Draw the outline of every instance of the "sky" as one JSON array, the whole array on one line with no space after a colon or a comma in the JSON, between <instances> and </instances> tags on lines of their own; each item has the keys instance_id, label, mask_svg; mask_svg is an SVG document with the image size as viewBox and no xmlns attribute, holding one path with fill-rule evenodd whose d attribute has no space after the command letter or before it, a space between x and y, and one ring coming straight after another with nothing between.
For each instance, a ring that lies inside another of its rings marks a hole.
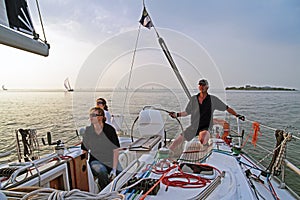
<instances>
[{"instance_id":1,"label":"sky","mask_svg":"<svg viewBox=\"0 0 300 200\"><path fill-rule=\"evenodd\" d=\"M234 0L221 1L213 0L191 0L187 1L169 0L145 0L145 4L155 26L161 33L165 33L164 38L172 46L183 49L169 49L176 52L185 51L184 59L196 51L190 49L185 40L187 38L199 46L211 60L216 69L213 73L221 79L223 86L243 86L247 84L259 86L269 86L293 88L300 89L300 2L296 0L250 0L246 1ZM46 39L51 46L49 57L39 56L1 45L0 49L1 61L0 84L9 89L63 89L63 81L68 76L72 85L76 85L83 68L89 63L89 58L97 56L99 63L103 63L104 54L96 54L98 47L106 47L106 53L115 52L122 54L125 50L118 52L118 47L114 45L107 46L108 41L113 37L131 33L137 33L143 6L142 1L132 0L44 0L39 2L46 34ZM36 12L35 1L28 0L30 10L37 32L42 35ZM201 68L200 73L213 82L213 74L207 75L205 68ZM116 72L109 71L110 76L102 79L108 82L113 75L118 76ZM143 32L155 36L153 28L149 30L144 27ZM182 39L171 38L176 33L180 34ZM179 61L179 69L184 72L183 63ZM130 67L129 59L122 64ZM155 77L165 79L159 72ZM192 74L187 73L183 76L188 79ZM147 64L152 63L148 56ZM170 35L168 31L175 33ZM128 57L132 57L128 52ZM158 70L155 66L153 70Z\"/></svg>"}]
</instances>

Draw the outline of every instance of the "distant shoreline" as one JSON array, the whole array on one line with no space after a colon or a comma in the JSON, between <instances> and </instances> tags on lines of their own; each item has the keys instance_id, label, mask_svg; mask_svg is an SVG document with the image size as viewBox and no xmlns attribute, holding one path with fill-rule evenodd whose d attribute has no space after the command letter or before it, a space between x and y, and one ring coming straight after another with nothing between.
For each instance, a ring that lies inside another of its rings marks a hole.
<instances>
[{"instance_id":1,"label":"distant shoreline","mask_svg":"<svg viewBox=\"0 0 300 200\"><path fill-rule=\"evenodd\" d=\"M260 90L267 91L297 91L296 89L290 88L274 87L267 86L261 87L254 86L248 85L244 86L238 87L226 87L225 90L247 90L262 91Z\"/></svg>"},{"instance_id":2,"label":"distant shoreline","mask_svg":"<svg viewBox=\"0 0 300 200\"><path fill-rule=\"evenodd\" d=\"M287 88L275 87L263 87L249 86L245 87L241 86L242 87L226 87L225 90L230 90L251 91L299 91L296 89ZM67 91L63 89L11 89L7 90L0 90L0 93L15 92L58 92L73 93ZM76 92L127 92L127 90L122 88L99 88L93 89L89 88L87 89L77 89L73 91ZM128 89L128 91L132 92L136 91L143 92L166 92L164 91L169 90L171 89L151 88L144 88L134 89ZM176 91L183 92L181 88L171 88L172 91ZM196 89L191 89L189 90L194 92L192 93L197 93ZM223 91L223 89L215 89L218 91Z\"/></svg>"}]
</instances>

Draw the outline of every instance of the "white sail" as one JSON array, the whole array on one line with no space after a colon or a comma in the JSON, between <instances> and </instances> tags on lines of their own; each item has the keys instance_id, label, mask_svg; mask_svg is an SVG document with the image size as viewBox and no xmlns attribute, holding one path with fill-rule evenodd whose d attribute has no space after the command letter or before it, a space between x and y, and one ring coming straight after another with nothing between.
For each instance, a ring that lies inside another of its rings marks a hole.
<instances>
[{"instance_id":1,"label":"white sail","mask_svg":"<svg viewBox=\"0 0 300 200\"><path fill-rule=\"evenodd\" d=\"M2 85L2 90L7 90L7 88L5 88L5 85Z\"/></svg>"},{"instance_id":2,"label":"white sail","mask_svg":"<svg viewBox=\"0 0 300 200\"><path fill-rule=\"evenodd\" d=\"M75 90L71 88L70 83L68 78L66 78L64 82L64 87L65 87L67 91L71 92Z\"/></svg>"},{"instance_id":3,"label":"white sail","mask_svg":"<svg viewBox=\"0 0 300 200\"><path fill-rule=\"evenodd\" d=\"M40 55L47 56L49 55L49 44L40 40L39 35L35 31L29 12L26 0L0 0L0 44L6 45L12 47L33 53Z\"/></svg>"}]
</instances>

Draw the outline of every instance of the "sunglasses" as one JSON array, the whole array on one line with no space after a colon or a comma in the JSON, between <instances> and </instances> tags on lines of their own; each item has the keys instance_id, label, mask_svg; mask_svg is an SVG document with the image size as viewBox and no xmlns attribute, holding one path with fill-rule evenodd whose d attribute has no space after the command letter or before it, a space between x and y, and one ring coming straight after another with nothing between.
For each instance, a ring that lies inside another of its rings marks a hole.
<instances>
[{"instance_id":1,"label":"sunglasses","mask_svg":"<svg viewBox=\"0 0 300 200\"><path fill-rule=\"evenodd\" d=\"M103 104L104 106L104 102L97 102L97 105Z\"/></svg>"},{"instance_id":2,"label":"sunglasses","mask_svg":"<svg viewBox=\"0 0 300 200\"><path fill-rule=\"evenodd\" d=\"M95 117L102 116L104 115L92 113L91 112L90 117Z\"/></svg>"}]
</instances>

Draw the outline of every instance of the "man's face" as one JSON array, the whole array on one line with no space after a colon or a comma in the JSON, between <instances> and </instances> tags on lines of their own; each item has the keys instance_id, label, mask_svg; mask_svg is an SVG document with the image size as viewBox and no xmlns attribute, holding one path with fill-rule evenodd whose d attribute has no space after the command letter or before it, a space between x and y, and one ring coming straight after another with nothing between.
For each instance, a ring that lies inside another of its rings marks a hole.
<instances>
[{"instance_id":1,"label":"man's face","mask_svg":"<svg viewBox=\"0 0 300 200\"><path fill-rule=\"evenodd\" d=\"M202 93L206 93L208 89L208 85L203 84L199 84L198 87L199 87L199 91Z\"/></svg>"},{"instance_id":2,"label":"man's face","mask_svg":"<svg viewBox=\"0 0 300 200\"><path fill-rule=\"evenodd\" d=\"M102 122L103 116L102 114L101 114L96 110L91 113L90 114L90 120L92 124L96 124L100 122L101 120Z\"/></svg>"}]
</instances>

